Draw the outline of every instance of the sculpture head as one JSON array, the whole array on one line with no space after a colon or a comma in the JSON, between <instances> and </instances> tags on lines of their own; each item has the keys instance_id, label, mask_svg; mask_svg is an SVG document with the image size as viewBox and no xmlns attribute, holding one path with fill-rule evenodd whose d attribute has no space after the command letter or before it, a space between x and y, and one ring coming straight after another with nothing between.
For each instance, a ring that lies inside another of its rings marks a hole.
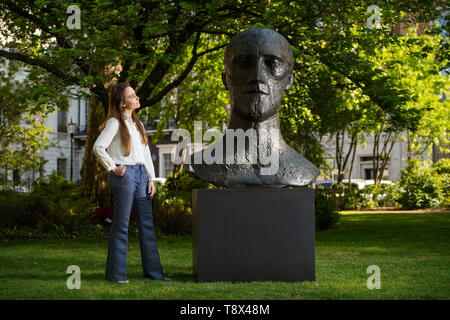
<instances>
[{"instance_id":1,"label":"sculpture head","mask_svg":"<svg viewBox=\"0 0 450 320\"><path fill-rule=\"evenodd\" d=\"M242 32L233 37L226 49L224 61L225 71L222 75L223 82L230 95L230 101L232 108L232 113L245 120L253 122L262 122L278 113L284 91L289 90L293 82L293 53L287 40L281 35L273 30L261 28L253 28Z\"/></svg>"}]
</instances>

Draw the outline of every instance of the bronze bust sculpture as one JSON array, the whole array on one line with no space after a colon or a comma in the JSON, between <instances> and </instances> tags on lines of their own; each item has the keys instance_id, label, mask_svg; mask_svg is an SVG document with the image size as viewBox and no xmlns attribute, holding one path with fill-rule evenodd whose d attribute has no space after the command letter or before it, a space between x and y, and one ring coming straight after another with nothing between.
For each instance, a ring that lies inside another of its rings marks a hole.
<instances>
[{"instance_id":1,"label":"bronze bust sculpture","mask_svg":"<svg viewBox=\"0 0 450 320\"><path fill-rule=\"evenodd\" d=\"M225 71L222 75L223 82L230 95L231 115L228 129L222 140L216 141L201 152L201 156L193 154L191 158L191 164L196 174L201 178L218 186L233 187L264 186L268 187L299 186L308 184L318 176L319 170L309 161L290 147L284 140L279 129L279 111L284 91L289 90L293 83L293 53L287 40L281 35L273 30L261 28L252 28L240 33L233 37L226 49L224 62ZM243 148L238 148L234 145L235 137L229 135L235 133L242 138L244 130L248 139ZM212 164L200 163L194 159L204 159L204 155L219 156L219 160ZM271 164L266 159L270 155ZM255 155L261 156L255 160Z\"/></svg>"}]
</instances>

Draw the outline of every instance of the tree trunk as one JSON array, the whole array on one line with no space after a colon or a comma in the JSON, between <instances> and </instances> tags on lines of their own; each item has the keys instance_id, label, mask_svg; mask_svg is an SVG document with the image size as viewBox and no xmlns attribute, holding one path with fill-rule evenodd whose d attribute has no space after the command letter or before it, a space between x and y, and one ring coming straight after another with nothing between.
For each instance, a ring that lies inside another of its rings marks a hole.
<instances>
[{"instance_id":1,"label":"tree trunk","mask_svg":"<svg viewBox=\"0 0 450 320\"><path fill-rule=\"evenodd\" d=\"M336 131L336 160L338 173L337 182L340 183L342 182L345 176L345 171L350 156L353 152L353 156L351 166L353 166L354 156L354 151L357 145L357 140L358 134L356 133L352 134L350 144L347 153L344 153L345 140L345 136L346 130ZM352 168L349 169L352 170Z\"/></svg>"},{"instance_id":2,"label":"tree trunk","mask_svg":"<svg viewBox=\"0 0 450 320\"><path fill-rule=\"evenodd\" d=\"M345 164L343 167L343 143L344 137L343 137L341 142L340 136L341 132L338 130L336 130L336 136L335 140L336 148L336 154L337 174L337 183L341 183L343 179L344 175ZM345 130L344 132L343 136L344 134L345 136Z\"/></svg>"},{"instance_id":3,"label":"tree trunk","mask_svg":"<svg viewBox=\"0 0 450 320\"><path fill-rule=\"evenodd\" d=\"M83 165L81 171L82 182L81 185L81 191L82 195L89 196L99 207L110 206L109 172L99 163L93 152L93 146L100 133L99 127L106 119L108 108L108 97L101 98L91 93L88 122L87 128L85 149ZM109 65L105 66L99 63L97 70L105 76L105 80L102 84L109 96L110 89L118 82L111 74L120 74L122 67L121 62L116 65Z\"/></svg>"},{"instance_id":4,"label":"tree trunk","mask_svg":"<svg viewBox=\"0 0 450 320\"><path fill-rule=\"evenodd\" d=\"M379 181L377 183L379 186L381 183L381 181L383 177L384 170L386 169L387 163L390 159L390 155L392 151L394 144L398 141L399 137L399 133L398 135L393 135L395 136L391 138L389 134L389 137L390 141L388 140L385 145L383 149L382 159L380 173ZM389 142L390 144L389 148L388 146Z\"/></svg>"},{"instance_id":5,"label":"tree trunk","mask_svg":"<svg viewBox=\"0 0 450 320\"><path fill-rule=\"evenodd\" d=\"M355 138L355 142L353 148L353 152L351 161L349 171L348 185L350 188L351 184L352 174L354 163L355 157L357 146L358 145L357 138Z\"/></svg>"},{"instance_id":6,"label":"tree trunk","mask_svg":"<svg viewBox=\"0 0 450 320\"><path fill-rule=\"evenodd\" d=\"M105 206L109 205L109 188L108 171L97 160L93 152L93 146L100 132L99 127L106 119L106 115L105 108L100 101L92 94L90 101L89 116L88 121L87 134L83 166L81 170L82 181L81 186L83 195L92 197L94 201L96 201L99 206Z\"/></svg>"}]
</instances>

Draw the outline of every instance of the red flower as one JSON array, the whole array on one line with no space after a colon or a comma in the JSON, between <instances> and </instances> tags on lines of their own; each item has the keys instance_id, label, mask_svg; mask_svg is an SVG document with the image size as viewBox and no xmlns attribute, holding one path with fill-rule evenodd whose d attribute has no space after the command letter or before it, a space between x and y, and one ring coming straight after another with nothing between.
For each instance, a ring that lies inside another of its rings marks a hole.
<instances>
[{"instance_id":1,"label":"red flower","mask_svg":"<svg viewBox=\"0 0 450 320\"><path fill-rule=\"evenodd\" d=\"M114 213L112 208L108 207L103 207L101 208L97 208L92 212L91 213L91 220L94 222L106 222L111 223L111 221L107 221L106 219L112 220ZM131 211L130 218L129 222L131 223L136 222L136 217L135 219L134 211Z\"/></svg>"}]
</instances>

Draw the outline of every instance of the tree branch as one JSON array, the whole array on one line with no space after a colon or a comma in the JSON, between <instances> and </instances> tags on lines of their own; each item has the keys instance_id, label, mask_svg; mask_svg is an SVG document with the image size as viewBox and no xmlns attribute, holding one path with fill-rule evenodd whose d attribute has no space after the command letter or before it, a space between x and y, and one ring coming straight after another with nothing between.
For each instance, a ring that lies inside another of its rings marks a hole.
<instances>
[{"instance_id":1,"label":"tree branch","mask_svg":"<svg viewBox=\"0 0 450 320\"><path fill-rule=\"evenodd\" d=\"M45 32L50 34L54 36L55 34L43 23L34 15L33 15L18 7L13 3L9 1L4 1L4 5L5 4L9 7L11 11L24 18L32 22Z\"/></svg>"},{"instance_id":2,"label":"tree branch","mask_svg":"<svg viewBox=\"0 0 450 320\"><path fill-rule=\"evenodd\" d=\"M202 33L210 34L225 35L231 38L232 36L233 38L234 34L228 32L215 30L209 30L202 29L202 30L198 31Z\"/></svg>"},{"instance_id":3,"label":"tree branch","mask_svg":"<svg viewBox=\"0 0 450 320\"><path fill-rule=\"evenodd\" d=\"M206 54L220 49L226 46L227 44L220 45L210 49L203 51L200 53L196 53L197 46L199 41L200 33L198 33L195 40L194 45L192 52L192 56L189 62L186 67L180 75L173 81L164 87L160 92L150 99L145 102L145 108L150 106L156 103L162 99L174 88L181 84L182 82L187 76L190 72L194 66L198 58Z\"/></svg>"},{"instance_id":4,"label":"tree branch","mask_svg":"<svg viewBox=\"0 0 450 320\"><path fill-rule=\"evenodd\" d=\"M70 44L66 39L56 32L53 32L45 23L38 19L36 15L35 14L31 14L22 9L18 7L13 3L9 1L5 1L5 4L9 7L11 11L24 18L32 22L43 31L54 37L57 41L58 45L63 48L73 48ZM34 3L33 4L36 6Z\"/></svg>"},{"instance_id":5,"label":"tree branch","mask_svg":"<svg viewBox=\"0 0 450 320\"><path fill-rule=\"evenodd\" d=\"M0 50L0 57L3 57L7 59L20 61L26 63L26 64L40 67L51 73L57 77L71 84L76 84L80 82L81 78L66 74L54 66L50 64L45 61L38 58L32 58L25 55L19 53L11 52L1 49Z\"/></svg>"}]
</instances>

